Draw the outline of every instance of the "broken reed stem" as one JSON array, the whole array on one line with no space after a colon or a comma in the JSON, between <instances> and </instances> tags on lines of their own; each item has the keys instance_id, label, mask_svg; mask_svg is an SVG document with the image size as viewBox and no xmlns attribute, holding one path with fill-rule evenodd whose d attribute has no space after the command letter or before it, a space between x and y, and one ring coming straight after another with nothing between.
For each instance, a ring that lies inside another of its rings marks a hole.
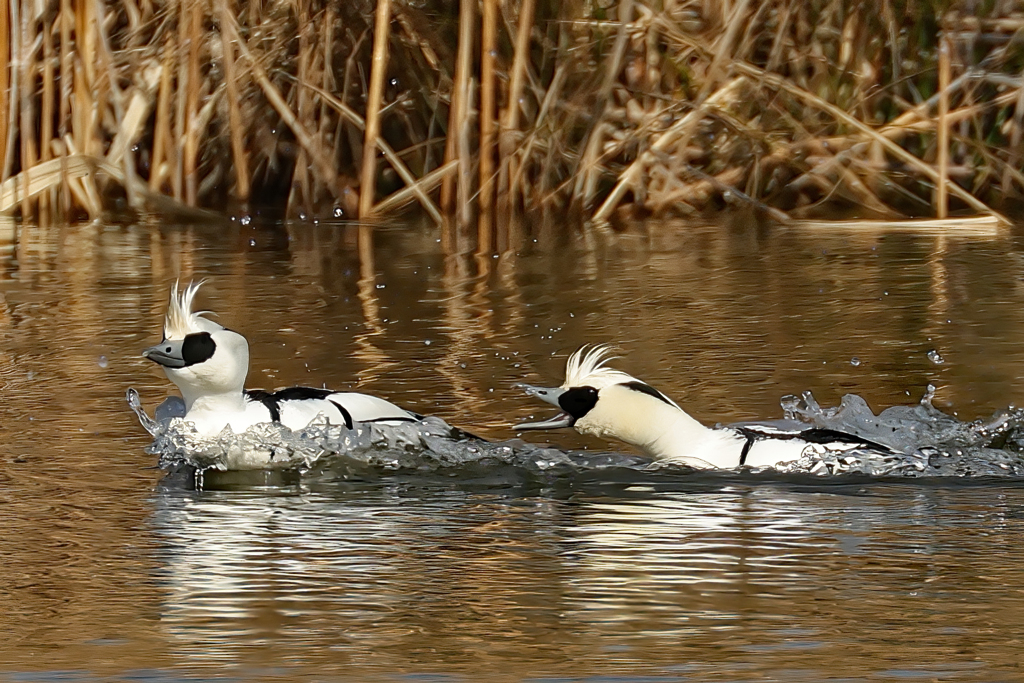
<instances>
[{"instance_id":1,"label":"broken reed stem","mask_svg":"<svg viewBox=\"0 0 1024 683\"><path fill-rule=\"evenodd\" d=\"M492 246L493 209L494 201L494 155L496 94L495 61L497 37L497 0L482 0L481 65L481 87L479 121L480 125L479 166L480 179L478 237L478 253L490 253Z\"/></svg>"},{"instance_id":2,"label":"broken reed stem","mask_svg":"<svg viewBox=\"0 0 1024 683\"><path fill-rule=\"evenodd\" d=\"M937 131L937 152L938 180L936 186L935 200L936 206L936 216L941 219L947 218L948 209L948 196L947 192L949 157L949 124L948 120L949 106L949 96L948 91L950 79L950 44L944 31L940 38L938 57L938 85L939 93Z\"/></svg>"},{"instance_id":3,"label":"broken reed stem","mask_svg":"<svg viewBox=\"0 0 1024 683\"><path fill-rule=\"evenodd\" d=\"M220 0L222 27L221 32L224 66L225 81L229 113L229 123L232 153L236 182L235 194L237 199L247 203L250 193L250 183L247 156L243 138L244 134L235 66L234 45L222 28L232 17L233 6L232 0ZM161 96L163 93L163 79L161 85Z\"/></svg>"},{"instance_id":4,"label":"broken reed stem","mask_svg":"<svg viewBox=\"0 0 1024 683\"><path fill-rule=\"evenodd\" d=\"M376 189L376 151L380 128L379 118L387 60L391 14L390 0L378 0L376 12L371 73L367 104L366 125L364 139L360 189L359 218L363 219L372 216Z\"/></svg>"}]
</instances>

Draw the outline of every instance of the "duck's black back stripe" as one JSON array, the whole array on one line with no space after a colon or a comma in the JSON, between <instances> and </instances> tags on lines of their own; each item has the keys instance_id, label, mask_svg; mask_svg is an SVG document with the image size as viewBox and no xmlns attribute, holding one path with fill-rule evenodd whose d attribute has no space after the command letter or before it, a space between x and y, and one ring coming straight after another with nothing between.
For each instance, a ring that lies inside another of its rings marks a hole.
<instances>
[{"instance_id":1,"label":"duck's black back stripe","mask_svg":"<svg viewBox=\"0 0 1024 683\"><path fill-rule=\"evenodd\" d=\"M797 432L763 433L749 428L739 427L734 429L747 439L740 453L739 465L743 466L753 445L757 441L772 439L785 440L800 440L810 443L822 444L835 443L847 443L873 449L885 453L896 453L889 447L853 434L825 428L812 428Z\"/></svg>"},{"instance_id":2,"label":"duck's black back stripe","mask_svg":"<svg viewBox=\"0 0 1024 683\"><path fill-rule=\"evenodd\" d=\"M859 436L835 430L824 428L813 428L798 433L793 437L812 443L819 443L840 442L854 444L868 447L885 452L895 452L889 447Z\"/></svg>"},{"instance_id":3,"label":"duck's black back stripe","mask_svg":"<svg viewBox=\"0 0 1024 683\"><path fill-rule=\"evenodd\" d=\"M654 397L670 405L672 405L671 401L660 392L649 385L639 381L632 381L630 382L622 383L622 385L628 388Z\"/></svg>"},{"instance_id":4,"label":"duck's black back stripe","mask_svg":"<svg viewBox=\"0 0 1024 683\"><path fill-rule=\"evenodd\" d=\"M739 466L744 466L748 455L754 442L756 439L751 434L743 432L746 439L746 441L741 451L739 462Z\"/></svg>"},{"instance_id":5,"label":"duck's black back stripe","mask_svg":"<svg viewBox=\"0 0 1024 683\"><path fill-rule=\"evenodd\" d=\"M274 392L269 392L262 390L245 390L246 396L252 400L260 402L268 409L271 421L276 422L281 422L280 404L285 401L290 401L316 399L323 399L335 392L330 390L305 387L291 387ZM347 427L352 428L353 424L351 416L341 405L331 401L341 411Z\"/></svg>"},{"instance_id":6,"label":"duck's black back stripe","mask_svg":"<svg viewBox=\"0 0 1024 683\"><path fill-rule=\"evenodd\" d=\"M329 401L336 406L341 413L347 428L352 429L354 425L353 419L350 413L344 406L339 403L335 401Z\"/></svg>"},{"instance_id":7,"label":"duck's black back stripe","mask_svg":"<svg viewBox=\"0 0 1024 683\"><path fill-rule=\"evenodd\" d=\"M278 402L274 393L269 392L262 390L246 390L245 393L249 399L260 402L268 409L270 416L271 422L280 422L280 412Z\"/></svg>"}]
</instances>

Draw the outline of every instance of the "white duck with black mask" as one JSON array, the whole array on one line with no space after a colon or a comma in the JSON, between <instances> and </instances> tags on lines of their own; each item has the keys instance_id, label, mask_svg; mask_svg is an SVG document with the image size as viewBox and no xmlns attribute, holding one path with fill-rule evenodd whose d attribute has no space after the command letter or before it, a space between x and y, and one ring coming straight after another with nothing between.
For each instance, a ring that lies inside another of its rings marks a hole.
<instances>
[{"instance_id":1,"label":"white duck with black mask","mask_svg":"<svg viewBox=\"0 0 1024 683\"><path fill-rule=\"evenodd\" d=\"M201 283L192 283L179 294L176 282L171 289L161 342L143 351L143 356L163 366L166 376L180 389L186 408L185 420L193 423L198 433L207 437L216 436L226 428L238 434L258 423L278 422L291 429L302 429L322 414L331 424L343 424L351 428L358 422L374 422L388 424L416 421L418 416L376 396L304 387L294 387L272 392L244 389L249 363L248 343L242 335L204 317L208 311L192 311L193 301Z\"/></svg>"},{"instance_id":2,"label":"white duck with black mask","mask_svg":"<svg viewBox=\"0 0 1024 683\"><path fill-rule=\"evenodd\" d=\"M565 380L560 387L548 388L520 385L529 394L558 407L562 412L548 420L517 425L516 430L538 430L572 427L581 434L617 439L634 446L653 459L703 469L749 467L757 468L772 467L797 460L806 453L825 450L834 452L854 449L889 454L895 453L886 446L836 430L813 428L789 431L751 424L734 427L709 428L690 416L664 394L634 377L604 365L609 358L609 348L600 345L578 349L567 361Z\"/></svg>"}]
</instances>

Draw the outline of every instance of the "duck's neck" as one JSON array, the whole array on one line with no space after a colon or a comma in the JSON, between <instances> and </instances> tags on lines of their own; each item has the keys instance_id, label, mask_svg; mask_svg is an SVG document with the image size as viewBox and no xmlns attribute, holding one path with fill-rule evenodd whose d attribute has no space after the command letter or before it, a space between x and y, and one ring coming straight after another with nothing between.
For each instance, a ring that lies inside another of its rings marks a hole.
<instances>
[{"instance_id":1,"label":"duck's neck","mask_svg":"<svg viewBox=\"0 0 1024 683\"><path fill-rule=\"evenodd\" d=\"M658 420L651 423L652 427L643 443L635 444L653 458L678 460L692 454L714 435L714 431L681 410L673 409L663 411Z\"/></svg>"},{"instance_id":2,"label":"duck's neck","mask_svg":"<svg viewBox=\"0 0 1024 683\"><path fill-rule=\"evenodd\" d=\"M616 438L640 449L650 457L658 459L678 459L713 436L714 432L680 409L656 397L624 387L612 386L602 390L602 398L590 414L576 423L577 430L595 436Z\"/></svg>"},{"instance_id":3,"label":"duck's neck","mask_svg":"<svg viewBox=\"0 0 1024 683\"><path fill-rule=\"evenodd\" d=\"M231 413L245 411L245 399L244 392L240 390L233 390L226 392L213 394L205 393L201 394L188 391L184 388L180 387L186 406L186 415L194 413Z\"/></svg>"}]
</instances>

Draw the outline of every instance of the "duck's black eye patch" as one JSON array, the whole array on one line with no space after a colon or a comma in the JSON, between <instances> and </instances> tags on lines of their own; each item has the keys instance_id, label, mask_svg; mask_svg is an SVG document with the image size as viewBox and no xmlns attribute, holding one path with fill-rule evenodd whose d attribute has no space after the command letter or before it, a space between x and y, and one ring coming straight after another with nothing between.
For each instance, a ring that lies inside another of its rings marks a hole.
<instances>
[{"instance_id":1,"label":"duck's black eye patch","mask_svg":"<svg viewBox=\"0 0 1024 683\"><path fill-rule=\"evenodd\" d=\"M560 395L558 399L559 405L563 410L574 418L578 420L584 417L594 406L598 399L598 392L595 388L587 386L575 387L567 390Z\"/></svg>"},{"instance_id":2,"label":"duck's black eye patch","mask_svg":"<svg viewBox=\"0 0 1024 683\"><path fill-rule=\"evenodd\" d=\"M210 333L206 332L187 334L182 342L182 357L185 367L203 362L211 358L215 351L216 345Z\"/></svg>"}]
</instances>

